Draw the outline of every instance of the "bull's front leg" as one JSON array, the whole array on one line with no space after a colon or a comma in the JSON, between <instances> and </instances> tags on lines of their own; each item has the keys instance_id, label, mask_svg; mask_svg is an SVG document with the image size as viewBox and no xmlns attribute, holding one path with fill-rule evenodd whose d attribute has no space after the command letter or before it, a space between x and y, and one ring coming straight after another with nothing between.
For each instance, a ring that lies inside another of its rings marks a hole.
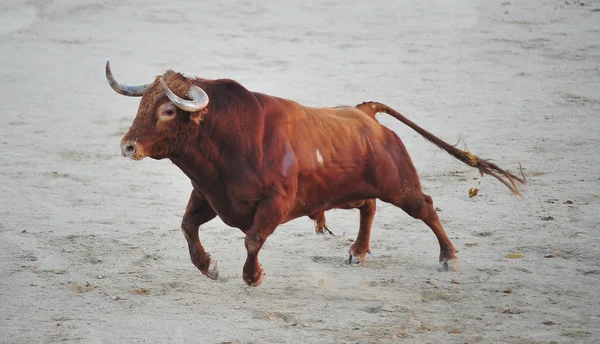
<instances>
[{"instance_id":1,"label":"bull's front leg","mask_svg":"<svg viewBox=\"0 0 600 344\"><path fill-rule=\"evenodd\" d=\"M197 191L192 191L182 222L181 227L188 244L189 251L192 262L202 273L212 279L218 279L218 268L216 260L210 258L210 254L206 253L200 242L198 230L200 226L214 218L216 214L212 208L204 198Z\"/></svg>"},{"instance_id":2,"label":"bull's front leg","mask_svg":"<svg viewBox=\"0 0 600 344\"><path fill-rule=\"evenodd\" d=\"M247 252L247 259L243 268L243 279L247 285L257 287L261 285L264 274L264 270L258 260L258 253L263 246L268 236L271 235L276 228L282 221L286 202L281 197L276 197L262 201L257 208L254 218L254 222L248 231L246 232L245 245Z\"/></svg>"}]
</instances>

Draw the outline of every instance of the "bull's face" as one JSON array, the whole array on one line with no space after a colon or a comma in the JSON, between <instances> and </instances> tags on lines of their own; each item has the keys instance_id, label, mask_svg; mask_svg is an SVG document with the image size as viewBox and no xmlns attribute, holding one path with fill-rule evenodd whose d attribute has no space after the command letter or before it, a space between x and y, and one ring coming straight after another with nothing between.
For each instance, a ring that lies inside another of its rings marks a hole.
<instances>
[{"instance_id":1,"label":"bull's face","mask_svg":"<svg viewBox=\"0 0 600 344\"><path fill-rule=\"evenodd\" d=\"M142 97L135 120L127 133L121 141L121 151L122 155L134 160L140 160L146 157L160 159L180 156L185 151L185 146L193 134L197 131L201 115L208 104L208 97L204 91L193 84L181 74L170 71L159 77L151 84L140 86L130 86L117 83L110 70L110 64L107 59L106 70L107 79L112 88L117 92L124 95ZM185 100L176 94L184 95L192 100Z\"/></svg>"},{"instance_id":2,"label":"bull's face","mask_svg":"<svg viewBox=\"0 0 600 344\"><path fill-rule=\"evenodd\" d=\"M156 101L149 96L144 96L140 103L137 114L128 132L121 140L121 152L123 156L135 160L140 160L146 157L150 157L156 159L168 158L184 148L181 145L182 131L187 132L188 121L184 121L186 114L175 106L165 95ZM152 87L148 91L153 92ZM189 120L189 113L187 117Z\"/></svg>"}]
</instances>

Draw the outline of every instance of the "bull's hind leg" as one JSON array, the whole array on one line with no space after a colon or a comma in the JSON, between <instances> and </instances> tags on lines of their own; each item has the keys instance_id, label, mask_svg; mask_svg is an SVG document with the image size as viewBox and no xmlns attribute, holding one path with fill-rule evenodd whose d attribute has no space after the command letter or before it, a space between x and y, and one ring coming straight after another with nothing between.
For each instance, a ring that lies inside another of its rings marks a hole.
<instances>
[{"instance_id":1,"label":"bull's hind leg","mask_svg":"<svg viewBox=\"0 0 600 344\"><path fill-rule=\"evenodd\" d=\"M413 195L408 195L399 202L391 202L404 210L408 214L414 218L422 220L425 223L430 227L438 239L440 246L440 255L439 260L445 270L449 270L449 263L454 270L457 266L456 249L448 237L438 217L431 198L430 196L426 195L419 191Z\"/></svg>"},{"instance_id":2,"label":"bull's hind leg","mask_svg":"<svg viewBox=\"0 0 600 344\"><path fill-rule=\"evenodd\" d=\"M209 221L217 215L205 199L194 191L192 191L182 222L181 227L188 244L190 257L194 265L205 275L212 279L218 279L218 268L216 260L210 258L210 254L206 253L199 239L198 228L204 223Z\"/></svg>"},{"instance_id":3,"label":"bull's hind leg","mask_svg":"<svg viewBox=\"0 0 600 344\"><path fill-rule=\"evenodd\" d=\"M329 229L326 224L325 211L320 211L322 212L319 212L308 215L310 219L314 220L315 226L315 230L316 234L320 235L324 235L326 231L329 235L335 236L334 235Z\"/></svg>"},{"instance_id":4,"label":"bull's hind leg","mask_svg":"<svg viewBox=\"0 0 600 344\"><path fill-rule=\"evenodd\" d=\"M360 202L363 204L358 207L360 211L360 226L357 238L349 250L349 257L347 263L350 264L364 262L367 253L370 253L370 235L372 223L376 209L376 199L369 199Z\"/></svg>"}]
</instances>

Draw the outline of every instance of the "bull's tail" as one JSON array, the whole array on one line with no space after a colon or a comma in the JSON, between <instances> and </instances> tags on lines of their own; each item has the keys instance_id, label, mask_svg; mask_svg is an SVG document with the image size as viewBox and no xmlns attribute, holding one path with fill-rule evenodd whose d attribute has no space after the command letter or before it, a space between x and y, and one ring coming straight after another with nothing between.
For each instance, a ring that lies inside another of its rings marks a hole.
<instances>
[{"instance_id":1,"label":"bull's tail","mask_svg":"<svg viewBox=\"0 0 600 344\"><path fill-rule=\"evenodd\" d=\"M356 106L356 107L374 118L375 113L382 112L390 115L397 119L411 128L428 140L451 155L469 166L477 168L482 173L489 174L497 179L505 185L516 195L520 196L519 186L526 184L526 179L522 171L521 164L519 166L522 179L514 174L504 170L492 162L480 158L467 151L464 151L442 140L413 122L395 110L383 104L376 102L365 102Z\"/></svg>"}]
</instances>

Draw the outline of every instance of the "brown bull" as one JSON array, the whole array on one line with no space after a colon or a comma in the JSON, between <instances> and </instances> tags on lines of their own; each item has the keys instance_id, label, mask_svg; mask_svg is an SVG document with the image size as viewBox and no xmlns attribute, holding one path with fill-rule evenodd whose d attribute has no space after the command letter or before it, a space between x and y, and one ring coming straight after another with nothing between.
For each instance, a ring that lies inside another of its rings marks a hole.
<instances>
[{"instance_id":1,"label":"brown bull","mask_svg":"<svg viewBox=\"0 0 600 344\"><path fill-rule=\"evenodd\" d=\"M440 244L440 261L445 267L456 262L456 249L447 236L433 206L431 198L423 193L417 173L403 144L396 134L373 119L376 112L389 114L406 124L430 141L465 163L495 177L508 186L513 193L518 194L518 185L526 181L493 164L448 144L385 105L373 102L363 103L356 107L309 108L292 101L249 91L235 81L188 78L170 70L147 85L129 86L119 84L113 77L107 59L106 72L110 86L120 94L142 97L135 120L121 142L122 155L135 160L150 157L156 159L168 158L190 178L193 188L181 225L188 244L191 260L202 273L213 279L218 277L217 265L200 243L198 232L199 226L217 216L230 226L239 228L246 234L245 243L247 258L243 268L243 279L248 285L259 286L263 280L263 271L257 255L270 234L281 224L302 216L320 217L325 210L337 207L359 207L361 216L358 237L350 249L351 258L362 260L369 249L370 229L377 199L393 204L415 218L420 219L432 229Z\"/></svg>"}]
</instances>

